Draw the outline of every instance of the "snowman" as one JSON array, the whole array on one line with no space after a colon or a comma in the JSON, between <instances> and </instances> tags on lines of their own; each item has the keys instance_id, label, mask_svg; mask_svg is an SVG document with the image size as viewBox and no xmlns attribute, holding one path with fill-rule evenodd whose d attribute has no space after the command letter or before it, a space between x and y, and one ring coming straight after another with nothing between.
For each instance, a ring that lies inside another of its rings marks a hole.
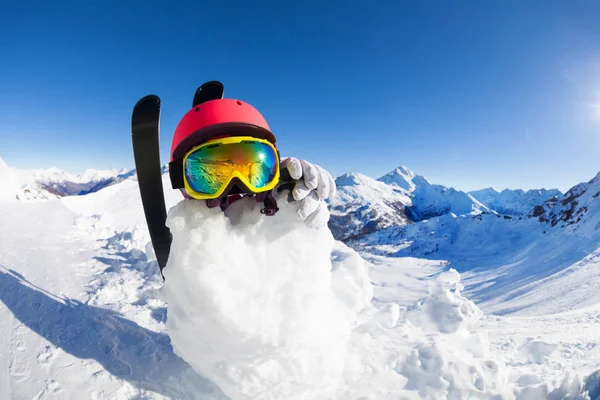
<instances>
[{"instance_id":1,"label":"snowman","mask_svg":"<svg viewBox=\"0 0 600 400\"><path fill-rule=\"evenodd\" d=\"M157 96L147 96L136 105L132 119L134 150L142 198L154 248L164 280L161 295L168 307L166 325L174 351L198 373L216 383L227 396L233 399L307 399L334 398L336 388L342 384L345 359L353 318L370 300L368 277L364 273L351 305L344 302L332 283L332 253L337 245L327 225L329 213L325 200L335 194L335 182L330 174L319 166L293 158L280 159L275 136L259 111L244 101L223 98L223 84L213 81L200 86L194 98L193 106L182 118L174 133L170 155L169 174L172 187L182 193L182 200L166 214L158 163L158 120L160 101Z\"/></svg>"}]
</instances>

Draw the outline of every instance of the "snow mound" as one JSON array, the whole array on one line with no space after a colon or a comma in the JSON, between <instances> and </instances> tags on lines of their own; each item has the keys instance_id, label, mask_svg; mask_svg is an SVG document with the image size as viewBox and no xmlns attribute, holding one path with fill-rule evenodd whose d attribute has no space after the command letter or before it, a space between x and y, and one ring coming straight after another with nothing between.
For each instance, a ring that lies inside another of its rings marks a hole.
<instances>
[{"instance_id":1,"label":"snow mound","mask_svg":"<svg viewBox=\"0 0 600 400\"><path fill-rule=\"evenodd\" d=\"M354 330L348 361L356 360L354 365L348 362L347 373L351 371L355 382L348 385L344 398L386 399L409 398L492 398L497 395L506 398L515 398L504 363L491 355L486 334L479 332L471 334L472 326L483 314L474 304L460 294L460 276L454 269L440 274L430 282L429 296L404 309L394 304L388 304L375 311L372 318Z\"/></svg>"},{"instance_id":2,"label":"snow mound","mask_svg":"<svg viewBox=\"0 0 600 400\"><path fill-rule=\"evenodd\" d=\"M429 297L422 300L411 306L407 312L407 319L414 325L430 331L435 331L443 333L454 333L477 321L483 314L475 304L461 296L460 292L463 288L460 282L460 275L456 270L452 269L441 274L436 280L430 281L429 286Z\"/></svg>"},{"instance_id":3,"label":"snow mound","mask_svg":"<svg viewBox=\"0 0 600 400\"><path fill-rule=\"evenodd\" d=\"M542 340L536 340L533 338L527 338L519 347L519 354L523 359L523 361L528 363L543 364L556 349L558 345L551 343L546 342Z\"/></svg>"},{"instance_id":4,"label":"snow mound","mask_svg":"<svg viewBox=\"0 0 600 400\"><path fill-rule=\"evenodd\" d=\"M295 208L280 198L280 210L275 218L267 218L258 211L261 205L252 199L242 199L231 206L224 215L219 209L208 209L204 202L182 201L169 212L168 223L173 235L173 243L168 264L165 269L164 299L168 304L167 327L175 352L190 364L196 371L217 383L225 394L234 399L261 398L330 398L341 383L344 361L352 320L356 319L356 311L370 301L370 285L364 271L357 272L363 263L361 257L342 257L360 265L336 267L336 273L355 290L345 289L340 281L332 291L332 262L330 256L334 247L334 240L328 228L310 229L297 219Z\"/></svg>"}]
</instances>

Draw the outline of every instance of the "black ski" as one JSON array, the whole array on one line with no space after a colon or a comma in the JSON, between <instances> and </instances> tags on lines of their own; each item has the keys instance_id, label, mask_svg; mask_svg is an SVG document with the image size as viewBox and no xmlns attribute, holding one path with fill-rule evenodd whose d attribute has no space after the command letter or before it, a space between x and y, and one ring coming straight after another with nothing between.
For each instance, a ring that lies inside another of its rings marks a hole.
<instances>
[{"instance_id":1,"label":"black ski","mask_svg":"<svg viewBox=\"0 0 600 400\"><path fill-rule=\"evenodd\" d=\"M203 84L196 90L193 101L192 107L195 107L200 104L211 100L222 99L224 94L224 86L221 82L217 81L210 81Z\"/></svg>"},{"instance_id":2,"label":"black ski","mask_svg":"<svg viewBox=\"0 0 600 400\"><path fill-rule=\"evenodd\" d=\"M170 231L166 225L166 209L163 190L159 146L159 134L160 100L157 95L148 95L137 102L134 108L132 116L132 139L135 163L143 207L152 243L161 273L166 264L169 255L172 238Z\"/></svg>"}]
</instances>

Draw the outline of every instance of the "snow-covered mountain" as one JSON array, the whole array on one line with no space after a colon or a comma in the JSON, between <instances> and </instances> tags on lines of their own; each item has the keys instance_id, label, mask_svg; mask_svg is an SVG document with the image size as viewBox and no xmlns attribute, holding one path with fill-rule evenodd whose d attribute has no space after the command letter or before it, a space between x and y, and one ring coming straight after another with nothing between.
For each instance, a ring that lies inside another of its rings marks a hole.
<instances>
[{"instance_id":1,"label":"snow-covered mountain","mask_svg":"<svg viewBox=\"0 0 600 400\"><path fill-rule=\"evenodd\" d=\"M30 200L44 200L76 195L83 195L94 192L135 176L135 170L127 169L115 170L96 170L90 169L81 174L71 174L56 168L52 168L40 170L22 170L9 167L0 157L0 199L25 201Z\"/></svg>"},{"instance_id":2,"label":"snow-covered mountain","mask_svg":"<svg viewBox=\"0 0 600 400\"><path fill-rule=\"evenodd\" d=\"M506 189L500 192L491 187L483 189L469 192L470 195L489 208L501 214L512 215L526 215L532 212L535 206L540 205L553 198L563 195L558 189L537 189L525 191L520 189L514 190Z\"/></svg>"},{"instance_id":3,"label":"snow-covered mountain","mask_svg":"<svg viewBox=\"0 0 600 400\"><path fill-rule=\"evenodd\" d=\"M420 221L451 213L458 215L473 213L478 214L482 212L490 212L490 210L468 193L440 185L430 183L425 177L416 174L412 171L402 166L378 179L378 180L387 184L393 186L403 189L408 192L413 200L412 205L409 209L411 220L416 221Z\"/></svg>"},{"instance_id":4,"label":"snow-covered mountain","mask_svg":"<svg viewBox=\"0 0 600 400\"><path fill-rule=\"evenodd\" d=\"M412 205L412 199L407 191L391 186L364 175L356 173L349 173L336 178L337 194L330 202L331 216L329 226L336 239L344 239L376 231L386 227L406 224L410 222L406 209Z\"/></svg>"},{"instance_id":5,"label":"snow-covered mountain","mask_svg":"<svg viewBox=\"0 0 600 400\"><path fill-rule=\"evenodd\" d=\"M370 233L389 226L397 226L421 221L451 213L457 215L487 213L491 211L484 205L467 193L440 185L431 184L426 178L417 174L405 167L400 167L376 180L360 174L354 173L345 174L336 179L338 190L337 196L330 202L332 213L330 221L330 227L336 239L343 240Z\"/></svg>"},{"instance_id":6,"label":"snow-covered mountain","mask_svg":"<svg viewBox=\"0 0 600 400\"><path fill-rule=\"evenodd\" d=\"M81 174L70 174L56 168L52 168L47 170L32 171L32 176L34 183L38 185L41 189L60 197L76 195L83 195L95 192L104 188L132 177L135 175L135 170L125 169L118 170L114 169L110 170L87 170Z\"/></svg>"},{"instance_id":7,"label":"snow-covered mountain","mask_svg":"<svg viewBox=\"0 0 600 400\"><path fill-rule=\"evenodd\" d=\"M589 227L593 226L593 231L600 231L600 173L588 182L581 183L572 188L566 193L559 197L555 197L536 207L531 211L531 216L538 217L541 222L549 223L553 226L558 225L562 227L571 226L574 231L578 231L584 227Z\"/></svg>"},{"instance_id":8,"label":"snow-covered mountain","mask_svg":"<svg viewBox=\"0 0 600 400\"><path fill-rule=\"evenodd\" d=\"M450 214L413 224L388 228L372 233L349 244L366 251L401 257L407 256L447 261L463 275L469 295L479 303L486 311L498 313L516 313L535 308L540 312L560 312L600 302L600 194L600 174L588 182L577 185L559 198L548 201L542 206L536 206L529 216L511 216L492 213L488 214L455 216Z\"/></svg>"}]
</instances>

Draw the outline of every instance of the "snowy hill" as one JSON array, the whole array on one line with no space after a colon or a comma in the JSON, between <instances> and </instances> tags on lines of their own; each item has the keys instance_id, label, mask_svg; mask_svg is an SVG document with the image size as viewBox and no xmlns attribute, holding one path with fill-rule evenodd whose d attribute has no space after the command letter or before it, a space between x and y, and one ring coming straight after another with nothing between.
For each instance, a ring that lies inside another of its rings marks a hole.
<instances>
[{"instance_id":1,"label":"snowy hill","mask_svg":"<svg viewBox=\"0 0 600 400\"><path fill-rule=\"evenodd\" d=\"M22 170L9 167L0 157L0 200L44 200L76 195L83 195L95 192L124 180L135 177L135 170L122 169L118 170L88 170L81 174L71 174L56 168L51 168L43 170Z\"/></svg>"},{"instance_id":2,"label":"snowy hill","mask_svg":"<svg viewBox=\"0 0 600 400\"><path fill-rule=\"evenodd\" d=\"M448 261L452 267L462 273L468 294L487 312L504 313L538 313L561 312L600 303L600 185L600 180L597 176L589 182L578 185L556 200L547 202L544 206L537 206L530 216L513 217L490 214L454 216L448 215L414 224L380 230L350 244L367 251L399 257L406 256Z\"/></svg>"},{"instance_id":3,"label":"snowy hill","mask_svg":"<svg viewBox=\"0 0 600 400\"><path fill-rule=\"evenodd\" d=\"M500 192L492 188L483 189L469 192L469 194L487 207L501 214L512 215L526 215L532 212L535 206L540 205L553 198L562 196L562 193L556 189L539 189L524 191L520 189L516 190L506 189Z\"/></svg>"},{"instance_id":4,"label":"snowy hill","mask_svg":"<svg viewBox=\"0 0 600 400\"><path fill-rule=\"evenodd\" d=\"M353 173L346 174L336 179L338 194L330 203L332 211L330 227L336 239L344 240L376 231L389 226L397 226L420 221L452 213L457 215L490 212L488 208L467 193L440 185L431 184L427 179L414 173L406 167L400 167L376 180L361 174Z\"/></svg>"}]
</instances>

